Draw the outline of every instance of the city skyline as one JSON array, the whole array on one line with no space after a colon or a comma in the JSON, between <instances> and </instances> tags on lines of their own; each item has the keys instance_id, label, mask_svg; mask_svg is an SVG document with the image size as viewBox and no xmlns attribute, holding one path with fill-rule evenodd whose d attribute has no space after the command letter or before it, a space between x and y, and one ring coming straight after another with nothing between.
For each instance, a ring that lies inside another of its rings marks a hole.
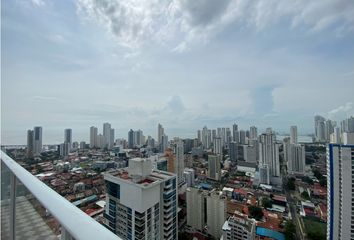
<instances>
[{"instance_id":1,"label":"city skyline","mask_svg":"<svg viewBox=\"0 0 354 240\"><path fill-rule=\"evenodd\" d=\"M23 141L22 133L31 126L40 125L52 133L47 139L68 126L77 133L86 134L86 126L96 126L105 121L112 122L118 133L135 126L152 132L159 121L175 135L188 136L202 124L212 127L230 125L235 121L241 126L257 125L261 130L273 125L280 131L288 130L289 125L300 125L299 133L312 133L312 118L317 114L335 120L346 118L354 114L353 101L351 91L354 87L353 75L354 42L352 11L354 7L349 1L323 1L312 4L302 0L297 6L287 3L273 3L237 1L223 1L215 7L213 2L194 2L180 1L141 3L141 11L133 1L117 2L99 2L91 1L57 2L42 0L5 2L2 6L3 15L2 40L3 45L2 80L2 135L5 143L14 144ZM131 16L137 16L142 22L134 20ZM154 13L164 13L158 17ZM194 11L197 6L200 11Z\"/></svg>"}]
</instances>

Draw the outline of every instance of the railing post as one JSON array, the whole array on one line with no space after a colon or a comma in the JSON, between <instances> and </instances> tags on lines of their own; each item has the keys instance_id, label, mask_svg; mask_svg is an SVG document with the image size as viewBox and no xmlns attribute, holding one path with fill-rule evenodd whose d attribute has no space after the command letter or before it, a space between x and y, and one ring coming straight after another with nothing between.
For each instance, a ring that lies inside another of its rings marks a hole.
<instances>
[{"instance_id":1,"label":"railing post","mask_svg":"<svg viewBox=\"0 0 354 240\"><path fill-rule=\"evenodd\" d=\"M16 220L16 185L17 183L15 174L11 172L10 175L10 238L11 240L15 240L16 238L15 232Z\"/></svg>"}]
</instances>

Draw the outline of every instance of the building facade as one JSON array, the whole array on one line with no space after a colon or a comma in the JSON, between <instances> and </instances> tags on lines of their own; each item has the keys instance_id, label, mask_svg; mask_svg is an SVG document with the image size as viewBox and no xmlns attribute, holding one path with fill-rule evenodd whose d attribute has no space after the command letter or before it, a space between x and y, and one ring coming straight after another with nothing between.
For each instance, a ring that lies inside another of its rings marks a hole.
<instances>
[{"instance_id":1,"label":"building facade","mask_svg":"<svg viewBox=\"0 0 354 240\"><path fill-rule=\"evenodd\" d=\"M237 212L235 212L224 224L222 229L223 231L223 240L254 240L255 238L255 233L256 223L254 219L249 219L247 215Z\"/></svg>"},{"instance_id":2,"label":"building facade","mask_svg":"<svg viewBox=\"0 0 354 240\"><path fill-rule=\"evenodd\" d=\"M105 225L113 232L123 239L147 239L178 239L177 232L178 232L177 217L177 180L175 175L167 172L152 170L152 165L151 160L147 159L136 158L129 160L129 167L127 168L110 171L105 173L104 177L106 185L106 204L104 216L105 218Z\"/></svg>"},{"instance_id":3,"label":"building facade","mask_svg":"<svg viewBox=\"0 0 354 240\"><path fill-rule=\"evenodd\" d=\"M327 204L328 208L327 221L327 240L341 240L354 239L354 192L353 188L354 176L354 145L349 145L329 144L327 148Z\"/></svg>"}]
</instances>

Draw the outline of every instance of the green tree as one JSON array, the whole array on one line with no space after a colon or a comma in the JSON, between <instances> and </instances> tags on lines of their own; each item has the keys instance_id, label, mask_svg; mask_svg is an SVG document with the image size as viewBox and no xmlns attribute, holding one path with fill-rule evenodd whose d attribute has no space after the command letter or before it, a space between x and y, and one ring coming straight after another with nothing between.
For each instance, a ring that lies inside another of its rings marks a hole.
<instances>
[{"instance_id":1,"label":"green tree","mask_svg":"<svg viewBox=\"0 0 354 240\"><path fill-rule=\"evenodd\" d=\"M272 207L272 203L271 199L270 199L266 197L262 198L262 206L265 208L271 208Z\"/></svg>"},{"instance_id":2,"label":"green tree","mask_svg":"<svg viewBox=\"0 0 354 240\"><path fill-rule=\"evenodd\" d=\"M327 185L327 179L324 177L320 179L319 182L322 187L328 186Z\"/></svg>"},{"instance_id":3,"label":"green tree","mask_svg":"<svg viewBox=\"0 0 354 240\"><path fill-rule=\"evenodd\" d=\"M263 213L262 208L255 206L249 206L248 209L249 213L251 218L255 218L257 220L261 220L263 216Z\"/></svg>"},{"instance_id":4,"label":"green tree","mask_svg":"<svg viewBox=\"0 0 354 240\"><path fill-rule=\"evenodd\" d=\"M287 182L286 187L288 190L295 190L295 178L289 178Z\"/></svg>"},{"instance_id":5,"label":"green tree","mask_svg":"<svg viewBox=\"0 0 354 240\"><path fill-rule=\"evenodd\" d=\"M326 234L322 231L321 230L318 226L312 226L312 227L308 229L307 236L309 240L322 240L326 239Z\"/></svg>"},{"instance_id":6,"label":"green tree","mask_svg":"<svg viewBox=\"0 0 354 240\"><path fill-rule=\"evenodd\" d=\"M301 194L301 197L306 200L310 200L310 197L307 191L303 191Z\"/></svg>"},{"instance_id":7,"label":"green tree","mask_svg":"<svg viewBox=\"0 0 354 240\"><path fill-rule=\"evenodd\" d=\"M296 229L294 224L290 221L288 221L287 223L286 221L285 230L285 239L288 240L295 240L295 235Z\"/></svg>"}]
</instances>

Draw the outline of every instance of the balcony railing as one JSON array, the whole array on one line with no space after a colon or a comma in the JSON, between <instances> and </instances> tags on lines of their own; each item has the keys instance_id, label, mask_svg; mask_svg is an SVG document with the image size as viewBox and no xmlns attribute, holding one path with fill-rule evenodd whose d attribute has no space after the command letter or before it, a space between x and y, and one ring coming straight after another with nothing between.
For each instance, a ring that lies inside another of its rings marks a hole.
<instances>
[{"instance_id":1,"label":"balcony railing","mask_svg":"<svg viewBox=\"0 0 354 240\"><path fill-rule=\"evenodd\" d=\"M2 196L1 201L2 219L2 234L1 238L15 240L24 238L29 239L58 239L58 234L62 240L95 240L99 239L112 240L119 240L120 238L107 229L42 182L17 163L1 150L1 159L2 173L1 178ZM61 235L50 231L50 229L39 216L39 214L33 209L36 209L34 202L41 206L44 213L49 212L61 226ZM19 194L19 186L25 189L27 194ZM43 221L36 230L36 221ZM47 235L42 235L42 232L47 232L44 234L52 234L51 236ZM3 228L7 229L6 236L3 236L5 233ZM35 235L35 238L31 238L30 234ZM29 195L34 197L29 200ZM6 180L6 175L10 178ZM4 195L9 195L7 199ZM30 216L27 220L25 216ZM25 223L26 227L22 227Z\"/></svg>"}]
</instances>

